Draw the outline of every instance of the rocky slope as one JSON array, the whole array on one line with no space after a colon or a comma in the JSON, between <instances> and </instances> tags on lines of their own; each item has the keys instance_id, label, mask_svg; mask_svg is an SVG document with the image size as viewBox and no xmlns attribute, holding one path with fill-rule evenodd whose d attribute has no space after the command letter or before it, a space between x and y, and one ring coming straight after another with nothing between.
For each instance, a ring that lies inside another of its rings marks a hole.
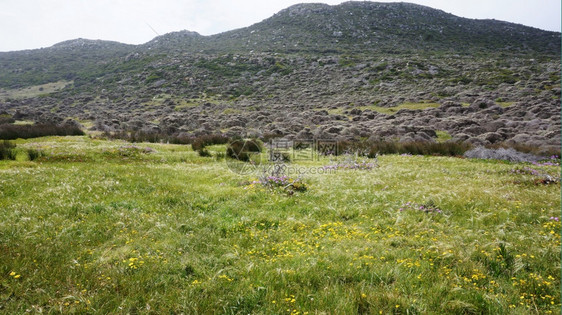
<instances>
[{"instance_id":1,"label":"rocky slope","mask_svg":"<svg viewBox=\"0 0 562 315\"><path fill-rule=\"evenodd\" d=\"M41 96L0 101L0 108L21 119L61 121L70 118L92 123L97 130L194 135L217 132L247 136L274 135L293 137L313 137L349 139L361 138L435 141L437 134L449 134L455 139L480 144L508 142L551 148L560 145L560 34L500 21L465 19L423 6L401 3L348 2L337 6L314 4L296 5L250 27L210 36L184 31L167 34L139 46L99 41L76 40L62 43L47 49L0 54L0 88L17 88L61 80L74 81L61 91Z\"/></svg>"}]
</instances>

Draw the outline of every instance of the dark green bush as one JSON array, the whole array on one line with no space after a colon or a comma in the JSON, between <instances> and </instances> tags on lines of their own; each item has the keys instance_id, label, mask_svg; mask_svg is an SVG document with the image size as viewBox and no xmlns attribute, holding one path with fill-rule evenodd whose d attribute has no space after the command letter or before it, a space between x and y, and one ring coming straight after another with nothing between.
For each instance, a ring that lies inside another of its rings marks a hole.
<instances>
[{"instance_id":1,"label":"dark green bush","mask_svg":"<svg viewBox=\"0 0 562 315\"><path fill-rule=\"evenodd\" d=\"M220 144L224 144L228 143L229 139L227 136L219 134L213 134L209 135L204 135L193 139L191 143L192 145L193 150L199 150L209 145Z\"/></svg>"},{"instance_id":2,"label":"dark green bush","mask_svg":"<svg viewBox=\"0 0 562 315\"><path fill-rule=\"evenodd\" d=\"M28 149L27 152L28 156L30 161L33 161L40 157L44 156L44 154L42 151L34 149Z\"/></svg>"},{"instance_id":3,"label":"dark green bush","mask_svg":"<svg viewBox=\"0 0 562 315\"><path fill-rule=\"evenodd\" d=\"M71 125L40 124L26 125L19 125L5 124L0 126L0 139L8 140L12 140L20 138L24 139L48 136L56 136L79 135L84 135L84 132L79 127Z\"/></svg>"},{"instance_id":4,"label":"dark green bush","mask_svg":"<svg viewBox=\"0 0 562 315\"><path fill-rule=\"evenodd\" d=\"M208 150L204 148L201 148L197 150L197 151L199 155L199 156L204 157L211 157L212 155Z\"/></svg>"},{"instance_id":5,"label":"dark green bush","mask_svg":"<svg viewBox=\"0 0 562 315\"><path fill-rule=\"evenodd\" d=\"M261 143L257 140L235 140L228 145L226 153L228 157L242 161L249 161L251 156L257 153L262 152L262 147Z\"/></svg>"},{"instance_id":6,"label":"dark green bush","mask_svg":"<svg viewBox=\"0 0 562 315\"><path fill-rule=\"evenodd\" d=\"M16 145L9 141L5 140L1 142L0 143L0 160L15 160L16 158L16 150L15 152Z\"/></svg>"},{"instance_id":7,"label":"dark green bush","mask_svg":"<svg viewBox=\"0 0 562 315\"><path fill-rule=\"evenodd\" d=\"M15 121L12 117L12 116L5 114L0 114L0 125L14 123Z\"/></svg>"},{"instance_id":8,"label":"dark green bush","mask_svg":"<svg viewBox=\"0 0 562 315\"><path fill-rule=\"evenodd\" d=\"M225 135L219 134L204 135L196 137L185 135L172 135L164 133L138 130L140 131L133 131L105 132L104 137L111 139L121 139L130 142L149 142L153 143L162 142L167 142L173 144L192 144L193 151L197 151L209 145L222 144L226 144L231 139Z\"/></svg>"}]
</instances>

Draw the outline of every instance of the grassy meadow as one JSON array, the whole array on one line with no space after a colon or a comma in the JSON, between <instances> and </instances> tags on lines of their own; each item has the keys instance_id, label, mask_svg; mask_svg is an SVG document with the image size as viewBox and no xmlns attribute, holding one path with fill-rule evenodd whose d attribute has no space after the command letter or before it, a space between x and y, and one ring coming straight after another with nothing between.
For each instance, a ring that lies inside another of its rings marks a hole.
<instances>
[{"instance_id":1,"label":"grassy meadow","mask_svg":"<svg viewBox=\"0 0 562 315\"><path fill-rule=\"evenodd\" d=\"M47 95L54 92L62 90L67 85L73 84L73 81L59 81L56 82L39 85L30 86L25 88L13 89L0 89L0 100L12 99L16 99L41 96L42 95Z\"/></svg>"},{"instance_id":2,"label":"grassy meadow","mask_svg":"<svg viewBox=\"0 0 562 315\"><path fill-rule=\"evenodd\" d=\"M303 169L317 170L301 176L308 190L290 193L256 184L257 174L240 175L229 171L224 160L200 156L188 146L96 140L85 137L49 137L16 141L18 148L35 148L47 154L31 162L21 153L15 161L0 161L0 313L193 314L552 314L560 313L560 184L537 184L537 174L559 176L559 166L522 164L444 157L386 155L378 157L378 167L370 169L320 168L335 163L327 158L293 163ZM209 152L225 151L224 146L211 146Z\"/></svg>"}]
</instances>

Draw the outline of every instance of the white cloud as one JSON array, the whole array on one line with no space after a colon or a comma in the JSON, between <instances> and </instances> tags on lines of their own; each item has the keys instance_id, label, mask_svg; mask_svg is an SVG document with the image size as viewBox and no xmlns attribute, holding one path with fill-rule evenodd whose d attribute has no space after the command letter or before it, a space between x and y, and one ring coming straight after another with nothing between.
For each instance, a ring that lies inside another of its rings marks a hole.
<instances>
[{"instance_id":1,"label":"white cloud","mask_svg":"<svg viewBox=\"0 0 562 315\"><path fill-rule=\"evenodd\" d=\"M285 0L268 1L258 0L157 0L25 0L0 0L0 51L27 49L50 46L61 41L78 38L114 40L126 43L139 44L150 40L156 35L148 25L152 27L160 34L186 29L208 35L251 25L267 18L286 7L303 1ZM431 6L460 16L472 18L491 18L524 24L550 30L560 31L560 0L473 0L469 1L453 0L410 0L410 2ZM339 4L342 0L322 1L329 4Z\"/></svg>"}]
</instances>

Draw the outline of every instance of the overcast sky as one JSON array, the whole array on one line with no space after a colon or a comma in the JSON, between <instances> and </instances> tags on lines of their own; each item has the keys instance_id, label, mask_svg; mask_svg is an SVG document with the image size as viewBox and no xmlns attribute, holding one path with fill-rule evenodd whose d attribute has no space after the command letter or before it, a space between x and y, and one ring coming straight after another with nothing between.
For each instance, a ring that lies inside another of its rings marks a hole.
<instances>
[{"instance_id":1,"label":"overcast sky","mask_svg":"<svg viewBox=\"0 0 562 315\"><path fill-rule=\"evenodd\" d=\"M305 2L322 2L330 4L338 4L344 1L330 0L316 1L270 0L129 0L0 0L0 51L19 50L46 47L65 40L79 38L113 40L125 43L136 44L147 42L157 35L174 31L185 30L195 31L203 35L210 35L254 24L293 4ZM560 31L561 19L561 0L411 0L405 1L429 6L463 17L483 19L488 18L513 22L553 31ZM396 2L394 1L378 0L382 2Z\"/></svg>"}]
</instances>

